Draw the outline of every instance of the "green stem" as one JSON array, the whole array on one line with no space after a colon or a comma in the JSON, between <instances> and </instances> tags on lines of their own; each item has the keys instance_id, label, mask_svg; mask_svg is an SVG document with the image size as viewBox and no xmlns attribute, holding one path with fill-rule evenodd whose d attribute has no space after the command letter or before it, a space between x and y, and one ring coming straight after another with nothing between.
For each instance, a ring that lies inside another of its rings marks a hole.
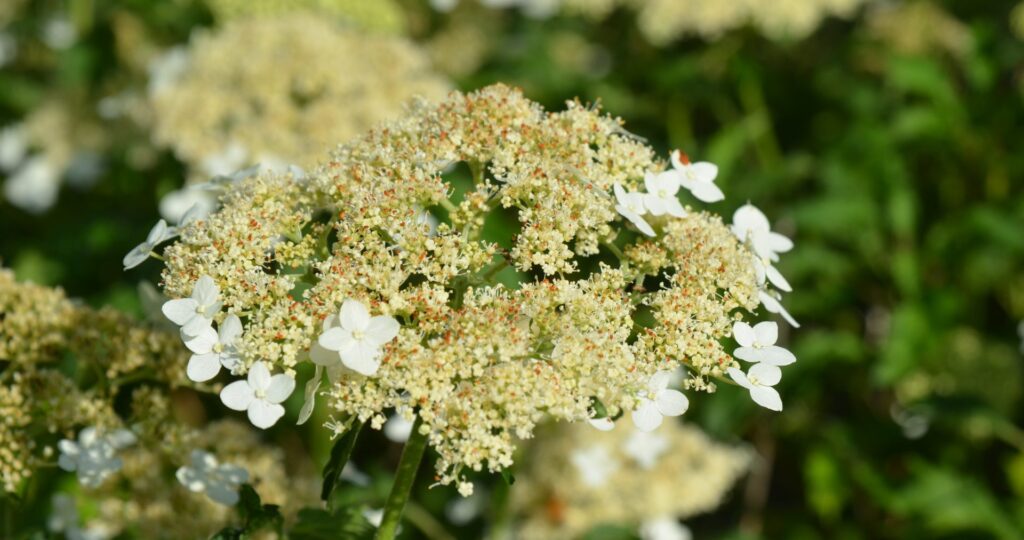
<instances>
[{"instance_id":1,"label":"green stem","mask_svg":"<svg viewBox=\"0 0 1024 540\"><path fill-rule=\"evenodd\" d=\"M443 525L434 518L427 510L413 502L409 502L406 511L406 516L408 520L421 531L428 540L455 540L455 537L446 531Z\"/></svg>"},{"instance_id":2,"label":"green stem","mask_svg":"<svg viewBox=\"0 0 1024 540\"><path fill-rule=\"evenodd\" d=\"M418 414L408 440L405 445L396 473L395 479L384 507L384 513L375 537L376 540L391 540L395 538L404 508L409 498L427 443L427 434L420 433L421 419Z\"/></svg>"}]
</instances>

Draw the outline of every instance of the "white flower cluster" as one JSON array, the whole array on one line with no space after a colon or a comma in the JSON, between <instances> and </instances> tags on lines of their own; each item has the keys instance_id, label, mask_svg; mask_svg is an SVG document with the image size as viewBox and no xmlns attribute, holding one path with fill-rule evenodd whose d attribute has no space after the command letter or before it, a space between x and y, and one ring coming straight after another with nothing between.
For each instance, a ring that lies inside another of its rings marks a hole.
<instances>
[{"instance_id":1,"label":"white flower cluster","mask_svg":"<svg viewBox=\"0 0 1024 540\"><path fill-rule=\"evenodd\" d=\"M98 487L110 476L122 468L122 460L116 455L118 451L135 443L137 437L130 431L122 429L103 434L96 427L87 427L80 432L77 441L66 439L61 440L58 444L60 455L58 463L61 468L70 472L76 472L81 483L88 487Z\"/></svg>"},{"instance_id":2,"label":"white flower cluster","mask_svg":"<svg viewBox=\"0 0 1024 540\"><path fill-rule=\"evenodd\" d=\"M718 172L717 166L707 162L691 163L686 155L675 150L671 155L672 169L658 173L646 172L644 182L647 192L627 192L618 184L614 184L614 193L617 201L616 210L647 236L655 237L655 231L644 218L645 215L660 216L667 215L681 218L688 214L677 197L679 189L684 188L701 201L710 203L724 200L724 195L714 182Z\"/></svg>"},{"instance_id":3,"label":"white flower cluster","mask_svg":"<svg viewBox=\"0 0 1024 540\"><path fill-rule=\"evenodd\" d=\"M250 477L245 469L236 465L219 462L214 455L198 449L191 452L191 466L181 466L176 473L176 477L181 484L194 493L205 493L211 500L227 506L234 506L239 500L238 487Z\"/></svg>"}]
</instances>

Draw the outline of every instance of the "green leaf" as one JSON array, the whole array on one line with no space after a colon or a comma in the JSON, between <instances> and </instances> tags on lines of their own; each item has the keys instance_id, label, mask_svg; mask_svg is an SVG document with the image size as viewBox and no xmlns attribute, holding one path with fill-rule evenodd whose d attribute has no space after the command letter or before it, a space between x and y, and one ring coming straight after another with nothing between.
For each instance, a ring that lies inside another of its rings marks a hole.
<instances>
[{"instance_id":1,"label":"green leaf","mask_svg":"<svg viewBox=\"0 0 1024 540\"><path fill-rule=\"evenodd\" d=\"M337 509L333 513L325 510L308 508L299 511L296 524L289 533L289 537L293 540L332 540L338 538L357 539L370 538L375 530L373 526L367 521L358 507L348 506Z\"/></svg>"},{"instance_id":2,"label":"green leaf","mask_svg":"<svg viewBox=\"0 0 1024 540\"><path fill-rule=\"evenodd\" d=\"M283 525L283 518L277 505L263 504L258 494L250 484L244 484L239 491L240 498L237 509L245 527L243 532L249 532L266 528L271 528L281 533Z\"/></svg>"},{"instance_id":3,"label":"green leaf","mask_svg":"<svg viewBox=\"0 0 1024 540\"><path fill-rule=\"evenodd\" d=\"M362 427L362 423L356 420L344 434L336 442L331 451L330 457L323 471L323 481L321 495L321 499L328 502L339 480L343 470L351 455L355 445L359 432Z\"/></svg>"},{"instance_id":4,"label":"green leaf","mask_svg":"<svg viewBox=\"0 0 1024 540\"><path fill-rule=\"evenodd\" d=\"M506 468L501 470L501 475L506 484L510 486L515 484L515 477L510 470L511 469Z\"/></svg>"}]
</instances>

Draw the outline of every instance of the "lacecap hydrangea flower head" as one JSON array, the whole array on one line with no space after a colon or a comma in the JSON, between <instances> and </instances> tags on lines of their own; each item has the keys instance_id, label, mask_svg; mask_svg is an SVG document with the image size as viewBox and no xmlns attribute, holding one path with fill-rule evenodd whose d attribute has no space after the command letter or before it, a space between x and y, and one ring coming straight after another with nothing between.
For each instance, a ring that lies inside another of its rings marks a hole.
<instances>
[{"instance_id":1,"label":"lacecap hydrangea flower head","mask_svg":"<svg viewBox=\"0 0 1024 540\"><path fill-rule=\"evenodd\" d=\"M304 421L320 398L334 417L327 425L339 433L362 421L379 428L393 409L414 422L414 436L426 437L438 454L437 481L458 482L462 494L471 492L462 470L499 470L511 465L517 439L528 439L540 420L592 421L603 429L626 412L641 429L654 430L665 416L681 415L689 405L686 393L715 391L717 380L735 379L770 408L781 409L773 376L790 356L744 352L740 358L755 365L746 373L724 343L739 322L760 309L784 313L777 290L790 288L772 264L791 246L752 205L743 207L731 226L703 207L724 197L714 183L718 168L675 151L667 160L598 109L570 101L565 111L550 113L509 87L495 85L470 94L453 93L440 104L417 103L405 117L342 146L312 174L264 172L227 186L218 211L178 228L179 239L164 250L165 315L180 326L184 344L193 351L189 372L199 378L234 378L221 393L222 401L262 428L276 423L285 412L282 403L293 391L297 364L316 364L316 377L305 387ZM740 346L756 351L775 345L772 331L743 331ZM681 382L670 388L669 372L685 369Z\"/></svg>"}]
</instances>

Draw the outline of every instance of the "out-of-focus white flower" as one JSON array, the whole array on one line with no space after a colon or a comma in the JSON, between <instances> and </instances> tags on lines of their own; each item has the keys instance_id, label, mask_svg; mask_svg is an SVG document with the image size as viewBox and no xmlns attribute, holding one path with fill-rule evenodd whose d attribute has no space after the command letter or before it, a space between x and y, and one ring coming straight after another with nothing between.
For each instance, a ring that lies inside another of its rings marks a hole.
<instances>
[{"instance_id":1,"label":"out-of-focus white flower","mask_svg":"<svg viewBox=\"0 0 1024 540\"><path fill-rule=\"evenodd\" d=\"M594 418L588 419L589 424L595 428L601 431L610 431L615 428L615 423L611 418L605 417L603 418Z\"/></svg>"},{"instance_id":2,"label":"out-of-focus white flower","mask_svg":"<svg viewBox=\"0 0 1024 540\"><path fill-rule=\"evenodd\" d=\"M194 353L191 357L187 366L187 375L191 381L204 382L210 380L219 373L221 366L229 370L234 370L242 360L235 346L235 342L241 335L243 330L240 318L233 314L225 318L216 332L212 327L206 327L199 331L195 336L191 336L184 340L186 347Z\"/></svg>"},{"instance_id":3,"label":"out-of-focus white flower","mask_svg":"<svg viewBox=\"0 0 1024 540\"><path fill-rule=\"evenodd\" d=\"M400 328L398 321L391 317L382 315L371 317L365 306L356 300L348 299L343 302L337 318L337 326L330 327L319 337L318 342L321 347L329 351L335 351L343 364L350 369L367 376L374 375L379 367L379 359L382 353L382 347L395 338Z\"/></svg>"},{"instance_id":4,"label":"out-of-focus white flower","mask_svg":"<svg viewBox=\"0 0 1024 540\"><path fill-rule=\"evenodd\" d=\"M385 436L391 441L397 443L405 443L409 438L414 423L403 416L397 413L391 416L385 424L383 430Z\"/></svg>"},{"instance_id":5,"label":"out-of-focus white flower","mask_svg":"<svg viewBox=\"0 0 1024 540\"><path fill-rule=\"evenodd\" d=\"M267 365L259 360L250 367L246 380L236 381L224 387L220 394L222 402L228 407L237 411L246 411L250 422L258 428L266 429L274 425L284 414L284 407L280 404L290 396L295 386L295 379L286 374L271 375Z\"/></svg>"},{"instance_id":6,"label":"out-of-focus white flower","mask_svg":"<svg viewBox=\"0 0 1024 540\"><path fill-rule=\"evenodd\" d=\"M635 430L625 442L622 449L625 454L631 458L643 469L651 469L656 465L658 460L669 448L669 440L665 437L657 434L639 430Z\"/></svg>"},{"instance_id":7,"label":"out-of-focus white flower","mask_svg":"<svg viewBox=\"0 0 1024 540\"><path fill-rule=\"evenodd\" d=\"M576 450L570 457L571 462L576 468L583 483L590 487L599 487L605 484L610 476L619 468L619 463L606 447L600 445L596 445L584 450Z\"/></svg>"},{"instance_id":8,"label":"out-of-focus white flower","mask_svg":"<svg viewBox=\"0 0 1024 540\"><path fill-rule=\"evenodd\" d=\"M217 208L217 199L216 195L207 190L200 189L196 187L187 187L167 193L159 202L159 211L162 217L171 223L184 224L184 218L186 214L190 214L196 219L204 218Z\"/></svg>"},{"instance_id":9,"label":"out-of-focus white flower","mask_svg":"<svg viewBox=\"0 0 1024 540\"><path fill-rule=\"evenodd\" d=\"M228 506L234 506L239 500L238 487L250 477L245 469L236 465L219 463L215 456L202 450L194 449L191 453L191 466L182 466L176 472L176 477L181 484L194 493L204 492L212 501Z\"/></svg>"},{"instance_id":10,"label":"out-of-focus white flower","mask_svg":"<svg viewBox=\"0 0 1024 540\"><path fill-rule=\"evenodd\" d=\"M44 155L36 155L25 160L5 182L3 188L4 195L11 203L28 212L39 213L46 211L56 202L59 191L61 177L60 172Z\"/></svg>"},{"instance_id":11,"label":"out-of-focus white flower","mask_svg":"<svg viewBox=\"0 0 1024 540\"><path fill-rule=\"evenodd\" d=\"M654 216L669 215L677 217L686 217L686 212L676 195L679 189L679 183L675 175L670 172L655 173L647 172L644 181L647 192L643 197L644 208Z\"/></svg>"},{"instance_id":12,"label":"out-of-focus white flower","mask_svg":"<svg viewBox=\"0 0 1024 540\"><path fill-rule=\"evenodd\" d=\"M80 517L73 498L63 493L58 493L52 497L52 510L47 520L47 529L53 533L63 533L66 540L106 540L114 536L114 532L99 524L91 524L83 528L79 526Z\"/></svg>"},{"instance_id":13,"label":"out-of-focus white flower","mask_svg":"<svg viewBox=\"0 0 1024 540\"><path fill-rule=\"evenodd\" d=\"M487 505L488 501L485 490L478 490L468 497L459 497L455 498L448 503L445 508L445 515L453 524L461 526L466 524L481 515Z\"/></svg>"},{"instance_id":14,"label":"out-of-focus white flower","mask_svg":"<svg viewBox=\"0 0 1024 540\"><path fill-rule=\"evenodd\" d=\"M687 155L676 149L669 155L680 186L691 192L696 198L704 202L711 203L720 201L725 198L723 192L714 182L718 173L718 166L709 162L701 162L691 163Z\"/></svg>"},{"instance_id":15,"label":"out-of-focus white flower","mask_svg":"<svg viewBox=\"0 0 1024 540\"><path fill-rule=\"evenodd\" d=\"M134 443L137 437L131 432L123 429L114 431L108 434L101 434L95 427L87 427L80 432L77 441L66 439L61 440L57 445L61 453L57 464L64 470L77 473L80 482L86 487L97 487L110 476L122 468L122 462L116 452Z\"/></svg>"},{"instance_id":16,"label":"out-of-focus white flower","mask_svg":"<svg viewBox=\"0 0 1024 540\"><path fill-rule=\"evenodd\" d=\"M728 373L735 382L749 391L754 402L770 410L781 411L783 407L783 403L779 394L773 387L781 380L782 373L779 367L769 364L759 363L752 366L746 373L736 368L729 368Z\"/></svg>"},{"instance_id":17,"label":"out-of-focus white flower","mask_svg":"<svg viewBox=\"0 0 1024 540\"><path fill-rule=\"evenodd\" d=\"M205 328L210 327L214 317L221 309L222 303L219 299L220 292L216 283L209 275L203 275L195 283L191 296L187 298L168 300L162 307L162 311L166 317L180 327L184 336L196 336Z\"/></svg>"},{"instance_id":18,"label":"out-of-focus white flower","mask_svg":"<svg viewBox=\"0 0 1024 540\"><path fill-rule=\"evenodd\" d=\"M160 93L169 88L173 87L187 70L190 61L187 49L183 46L176 46L153 59L148 66L149 79L148 86L148 93L152 96Z\"/></svg>"},{"instance_id":19,"label":"out-of-focus white flower","mask_svg":"<svg viewBox=\"0 0 1024 540\"><path fill-rule=\"evenodd\" d=\"M225 175L229 175L240 169L245 163L248 157L248 151L245 146L236 141L232 141L223 149L219 152L206 157L201 164L202 169L207 176L213 177Z\"/></svg>"},{"instance_id":20,"label":"out-of-focus white flower","mask_svg":"<svg viewBox=\"0 0 1024 540\"><path fill-rule=\"evenodd\" d=\"M667 388L673 374L671 371L659 371L650 377L646 391L640 395L637 408L631 414L633 421L637 428L643 431L652 431L656 429L662 424L664 415L672 417L681 415L687 411L689 403L688 399L681 391Z\"/></svg>"},{"instance_id":21,"label":"out-of-focus white flower","mask_svg":"<svg viewBox=\"0 0 1024 540\"><path fill-rule=\"evenodd\" d=\"M636 192L627 193L617 182L613 187L617 203L615 207L616 211L632 223L644 234L648 236L655 236L654 229L641 217L647 212L644 203L645 194Z\"/></svg>"},{"instance_id":22,"label":"out-of-focus white flower","mask_svg":"<svg viewBox=\"0 0 1024 540\"><path fill-rule=\"evenodd\" d=\"M748 243L751 248L759 257L775 262L779 259L779 253L787 252L793 248L793 242L787 237L772 231L767 217L758 209L749 203L739 208L734 214L732 226L733 233L739 238L741 242Z\"/></svg>"},{"instance_id":23,"label":"out-of-focus white flower","mask_svg":"<svg viewBox=\"0 0 1024 540\"><path fill-rule=\"evenodd\" d=\"M72 46L77 39L77 32L73 23L69 20L65 18L52 18L44 23L41 38L44 43L49 47L56 50L63 50Z\"/></svg>"},{"instance_id":24,"label":"out-of-focus white flower","mask_svg":"<svg viewBox=\"0 0 1024 540\"><path fill-rule=\"evenodd\" d=\"M779 366L789 365L795 362L796 358L790 351L775 344L778 338L778 325L774 322L761 322L752 327L746 322L738 321L733 325L733 335L740 347L735 350L733 354L736 358L750 362L759 362Z\"/></svg>"},{"instance_id":25,"label":"out-of-focus white flower","mask_svg":"<svg viewBox=\"0 0 1024 540\"><path fill-rule=\"evenodd\" d=\"M148 233L146 240L132 249L123 259L124 270L128 270L141 264L149 258L156 246L174 237L177 233L176 229L168 226L164 219L160 219Z\"/></svg>"},{"instance_id":26,"label":"out-of-focus white flower","mask_svg":"<svg viewBox=\"0 0 1024 540\"><path fill-rule=\"evenodd\" d=\"M0 129L0 169L7 171L15 168L26 156L28 149L28 141L24 127L20 124L16 124Z\"/></svg>"},{"instance_id":27,"label":"out-of-focus white flower","mask_svg":"<svg viewBox=\"0 0 1024 540\"><path fill-rule=\"evenodd\" d=\"M670 516L660 518L647 520L641 526L639 532L641 540L692 540L692 533L686 526L682 524L675 518Z\"/></svg>"}]
</instances>

